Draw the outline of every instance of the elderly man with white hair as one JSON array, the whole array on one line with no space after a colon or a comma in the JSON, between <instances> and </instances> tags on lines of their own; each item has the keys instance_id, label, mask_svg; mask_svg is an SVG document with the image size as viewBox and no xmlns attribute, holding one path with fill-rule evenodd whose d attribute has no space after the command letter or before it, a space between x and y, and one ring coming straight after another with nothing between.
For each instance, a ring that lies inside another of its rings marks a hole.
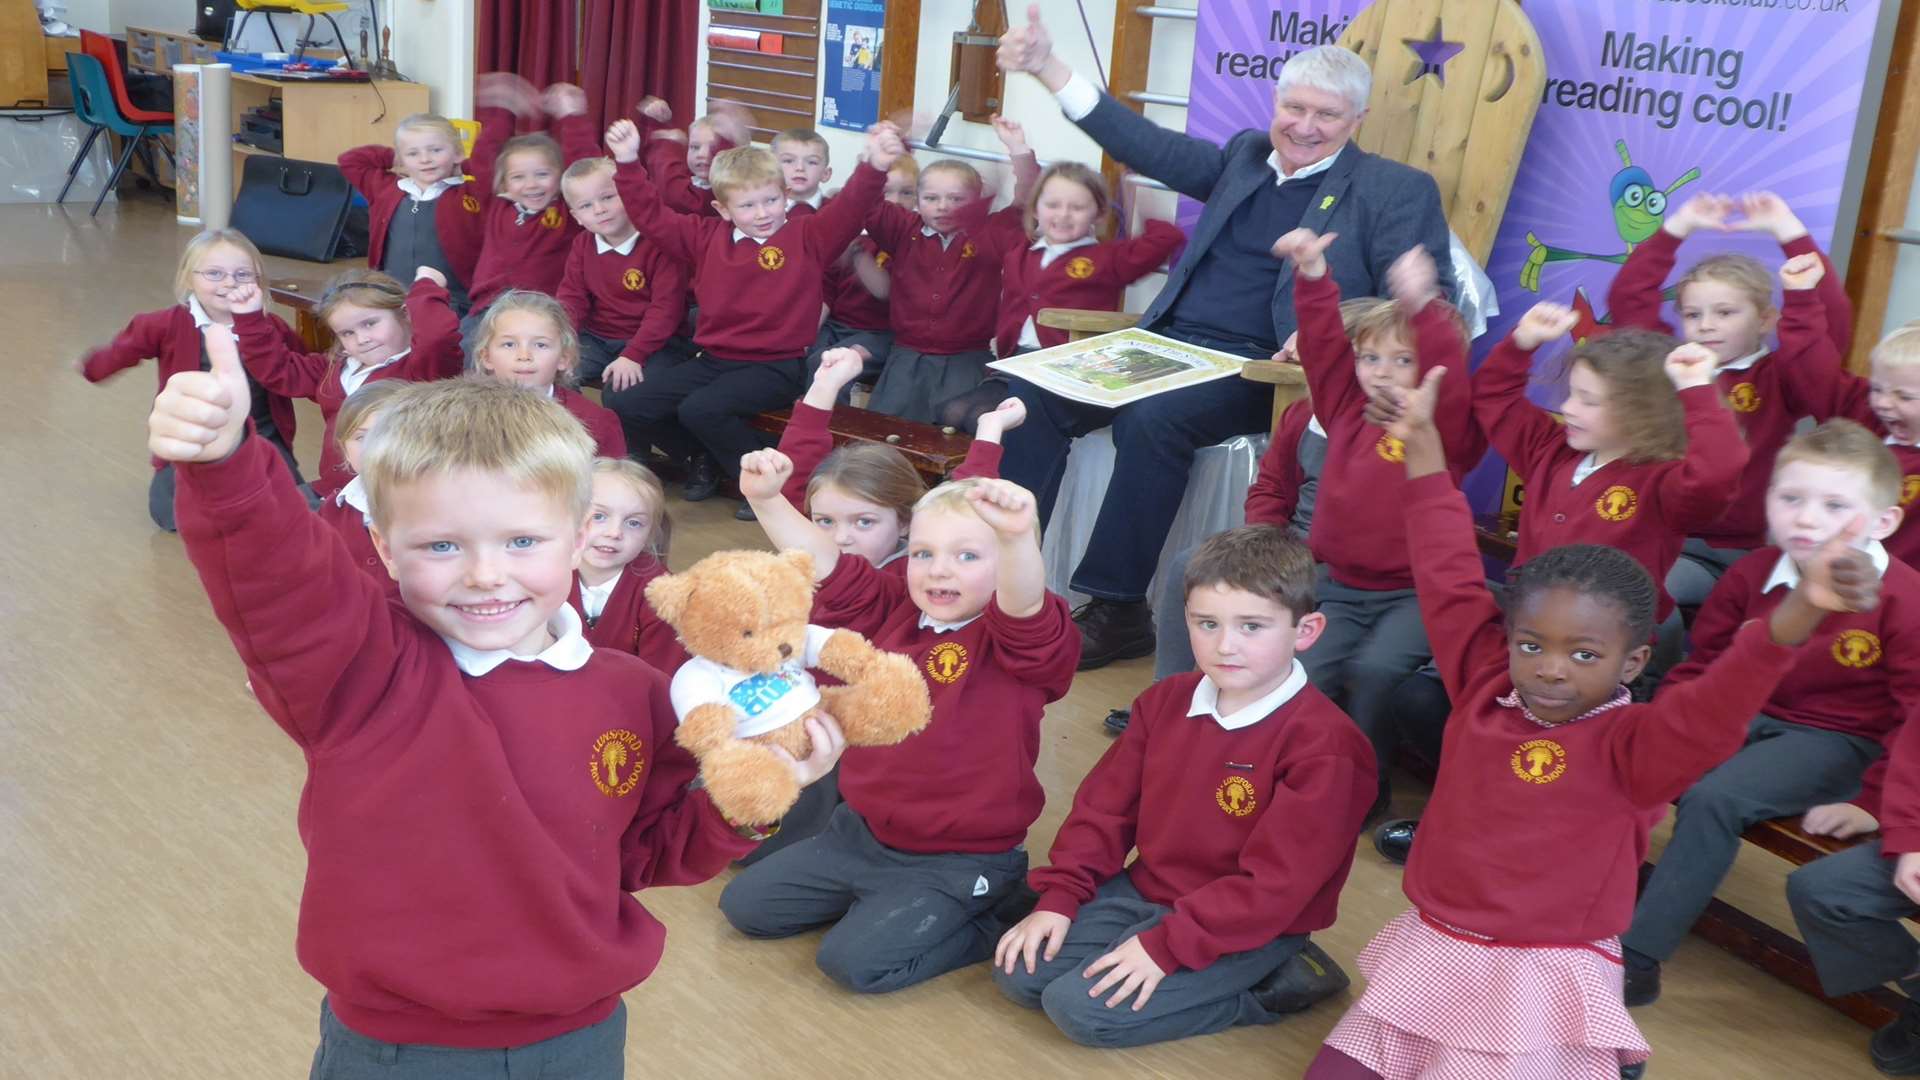
<instances>
[{"instance_id":1,"label":"elderly man with white hair","mask_svg":"<svg viewBox=\"0 0 1920 1080\"><path fill-rule=\"evenodd\" d=\"M1358 55L1333 45L1308 49L1287 60L1276 81L1273 118L1268 131L1247 129L1221 146L1160 127L1099 90L1056 57L1037 6L1000 40L999 67L1033 74L1054 93L1066 116L1125 165L1205 204L1189 245L1139 325L1196 345L1258 359L1274 354L1295 330L1292 267L1269 254L1273 240L1298 226L1340 236L1326 254L1331 273L1345 298L1384 294L1388 266L1403 252L1423 244L1439 264L1443 295L1452 295L1448 228L1435 182L1429 174L1366 152L1350 142L1366 112L1372 74ZM1006 435L1002 475L1035 491L1044 515L1057 494L1072 439L1110 424L1116 451L1113 478L1071 585L1093 599L1074 614L1083 639L1082 670L1154 652L1153 617L1145 598L1163 544L1180 505L1196 450L1231 437L1265 431L1270 422L1272 388L1245 380L1226 379L1164 393L1115 410L1075 403L1016 379L1012 389L1027 405L1030 421Z\"/></svg>"}]
</instances>

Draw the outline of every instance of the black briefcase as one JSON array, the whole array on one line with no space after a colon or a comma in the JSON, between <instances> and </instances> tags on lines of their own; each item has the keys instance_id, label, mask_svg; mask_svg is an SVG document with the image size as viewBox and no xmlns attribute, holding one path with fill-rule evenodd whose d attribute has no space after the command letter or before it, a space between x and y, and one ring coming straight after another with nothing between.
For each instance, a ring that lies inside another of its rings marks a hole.
<instances>
[{"instance_id":1,"label":"black briefcase","mask_svg":"<svg viewBox=\"0 0 1920 1080\"><path fill-rule=\"evenodd\" d=\"M268 155L249 155L246 160L242 181L233 209L230 225L247 236L262 252L316 262L328 262L348 254L340 248L354 192L337 165Z\"/></svg>"}]
</instances>

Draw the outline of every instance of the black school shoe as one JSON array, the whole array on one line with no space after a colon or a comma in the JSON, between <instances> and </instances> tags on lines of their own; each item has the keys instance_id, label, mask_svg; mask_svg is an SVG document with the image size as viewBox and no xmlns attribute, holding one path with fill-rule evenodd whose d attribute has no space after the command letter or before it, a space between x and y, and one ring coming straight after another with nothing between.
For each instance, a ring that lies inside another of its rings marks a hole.
<instances>
[{"instance_id":1,"label":"black school shoe","mask_svg":"<svg viewBox=\"0 0 1920 1080\"><path fill-rule=\"evenodd\" d=\"M736 521L751 522L757 521L757 516L750 505L743 502L733 515Z\"/></svg>"},{"instance_id":2,"label":"black school shoe","mask_svg":"<svg viewBox=\"0 0 1920 1080\"><path fill-rule=\"evenodd\" d=\"M1659 961L1630 949L1625 949L1623 953L1624 973L1624 1003L1629 1007L1640 1007L1655 1003L1661 995L1661 965Z\"/></svg>"},{"instance_id":3,"label":"black school shoe","mask_svg":"<svg viewBox=\"0 0 1920 1080\"><path fill-rule=\"evenodd\" d=\"M1391 819L1380 824L1373 832L1373 846L1382 857L1397 865L1406 865L1415 836L1418 819Z\"/></svg>"},{"instance_id":4,"label":"black school shoe","mask_svg":"<svg viewBox=\"0 0 1920 1080\"><path fill-rule=\"evenodd\" d=\"M1647 1063L1643 1061L1632 1065L1621 1065L1619 1072L1621 1080L1640 1080L1646 1075Z\"/></svg>"},{"instance_id":5,"label":"black school shoe","mask_svg":"<svg viewBox=\"0 0 1920 1080\"><path fill-rule=\"evenodd\" d=\"M1109 734L1116 735L1124 733L1130 721L1130 708L1117 708L1109 711L1103 722L1103 727Z\"/></svg>"},{"instance_id":6,"label":"black school shoe","mask_svg":"<svg viewBox=\"0 0 1920 1080\"><path fill-rule=\"evenodd\" d=\"M1297 1013L1348 988L1351 980L1341 967L1316 944L1308 942L1279 968L1249 989L1261 1008L1275 1016Z\"/></svg>"},{"instance_id":7,"label":"black school shoe","mask_svg":"<svg viewBox=\"0 0 1920 1080\"><path fill-rule=\"evenodd\" d=\"M1896 1019L1875 1032L1870 1041L1871 1058L1876 1068L1884 1074L1895 1076L1920 1076L1920 1003L1909 997Z\"/></svg>"},{"instance_id":8,"label":"black school shoe","mask_svg":"<svg viewBox=\"0 0 1920 1080\"><path fill-rule=\"evenodd\" d=\"M717 463L710 455L702 453L695 456L690 463L683 493L684 501L693 502L704 501L712 497L718 491L720 480Z\"/></svg>"},{"instance_id":9,"label":"black school shoe","mask_svg":"<svg viewBox=\"0 0 1920 1080\"><path fill-rule=\"evenodd\" d=\"M1117 660L1138 658L1152 655L1156 649L1151 607L1144 601L1121 602L1093 598L1074 611L1072 617L1082 637L1082 654L1077 670L1086 671L1103 667Z\"/></svg>"}]
</instances>

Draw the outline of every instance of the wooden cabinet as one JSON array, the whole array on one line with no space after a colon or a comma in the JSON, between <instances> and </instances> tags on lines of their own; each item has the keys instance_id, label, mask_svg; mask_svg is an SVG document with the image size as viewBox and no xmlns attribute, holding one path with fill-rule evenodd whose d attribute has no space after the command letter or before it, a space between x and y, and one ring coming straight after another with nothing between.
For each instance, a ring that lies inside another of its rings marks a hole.
<instances>
[{"instance_id":1,"label":"wooden cabinet","mask_svg":"<svg viewBox=\"0 0 1920 1080\"><path fill-rule=\"evenodd\" d=\"M180 63L214 63L217 44L204 41L191 34L131 26L126 29L127 51L127 66L129 70L164 75L170 74L173 66Z\"/></svg>"},{"instance_id":2,"label":"wooden cabinet","mask_svg":"<svg viewBox=\"0 0 1920 1080\"><path fill-rule=\"evenodd\" d=\"M241 130L241 119L249 109L265 106L275 98L281 101L284 157L331 163L342 153L357 146L376 143L390 145L397 122L410 114L428 111L428 87L419 83L385 81L363 82L281 82L250 74L235 74L231 87L231 132ZM239 183L248 156L272 152L235 143L234 182Z\"/></svg>"}]
</instances>

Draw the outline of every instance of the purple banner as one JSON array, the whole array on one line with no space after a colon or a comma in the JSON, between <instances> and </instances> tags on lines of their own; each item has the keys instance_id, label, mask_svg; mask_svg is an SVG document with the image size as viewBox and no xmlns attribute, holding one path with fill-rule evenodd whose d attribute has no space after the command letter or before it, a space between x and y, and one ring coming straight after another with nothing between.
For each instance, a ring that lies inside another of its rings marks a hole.
<instances>
[{"instance_id":1,"label":"purple banner","mask_svg":"<svg viewBox=\"0 0 1920 1080\"><path fill-rule=\"evenodd\" d=\"M1605 322L1605 289L1627 251L1657 230L1666 208L1700 192L1775 191L1788 201L1824 247L1833 236L1880 0L1747 0L1738 4L1672 0L1531 0L1523 6L1540 36L1549 74L1546 90L1487 269L1499 292L1502 311L1483 346L1540 298L1583 304ZM1272 113L1272 79L1289 55L1336 38L1367 0L1202 0L1196 33L1188 133L1222 143L1239 129L1267 127ZM1780 253L1769 237L1727 233L1693 240L1682 256L1682 267L1712 250L1742 250L1775 266Z\"/></svg>"}]
</instances>

